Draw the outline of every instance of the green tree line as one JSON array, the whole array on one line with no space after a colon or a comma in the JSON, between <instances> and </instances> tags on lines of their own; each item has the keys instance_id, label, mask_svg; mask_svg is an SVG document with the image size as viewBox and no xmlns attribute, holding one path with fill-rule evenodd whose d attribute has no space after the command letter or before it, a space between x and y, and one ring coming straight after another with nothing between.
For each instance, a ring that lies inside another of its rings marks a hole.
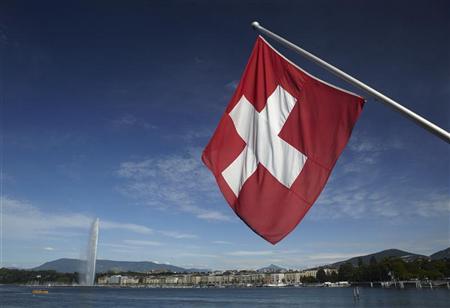
<instances>
[{"instance_id":1,"label":"green tree line","mask_svg":"<svg viewBox=\"0 0 450 308\"><path fill-rule=\"evenodd\" d=\"M78 273L59 273L55 271L35 271L14 269L0 268L0 284L24 284L33 282L36 283L43 284L51 282L52 283L70 284L74 283L78 283Z\"/></svg>"},{"instance_id":2,"label":"green tree line","mask_svg":"<svg viewBox=\"0 0 450 308\"><path fill-rule=\"evenodd\" d=\"M317 272L316 281L319 282L331 281L329 282L343 281L358 282L381 281L386 281L394 279L399 280L406 280L415 279L424 280L428 279L433 280L442 279L450 277L450 259L438 260L434 260L418 259L410 263L398 258L387 258L378 263L373 256L368 264L363 264L362 259L358 259L358 265L354 266L350 263L345 263L339 266L338 273L327 274L322 268Z\"/></svg>"}]
</instances>

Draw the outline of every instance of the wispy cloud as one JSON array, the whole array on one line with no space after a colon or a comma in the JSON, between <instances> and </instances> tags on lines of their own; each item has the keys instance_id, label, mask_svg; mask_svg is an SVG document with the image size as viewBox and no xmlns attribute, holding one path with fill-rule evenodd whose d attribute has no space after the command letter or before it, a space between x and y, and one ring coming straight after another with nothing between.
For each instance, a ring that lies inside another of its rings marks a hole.
<instances>
[{"instance_id":1,"label":"wispy cloud","mask_svg":"<svg viewBox=\"0 0 450 308\"><path fill-rule=\"evenodd\" d=\"M4 224L3 229L5 238L19 238L30 239L40 237L44 235L50 235L54 236L62 233L66 234L72 230L81 230L85 233L93 221L93 217L78 213L65 212L65 213L44 212L35 206L26 201L22 201L10 198L4 196L2 199L3 203L3 220ZM101 229L116 229L128 231L136 233L147 234L152 233L152 229L142 225L105 220L100 221Z\"/></svg>"},{"instance_id":2,"label":"wispy cloud","mask_svg":"<svg viewBox=\"0 0 450 308\"><path fill-rule=\"evenodd\" d=\"M205 139L209 139L211 136L214 130L213 128L202 127L202 128L191 129L187 130L181 134L170 135L166 135L165 138L170 139L178 139L182 141L187 144L196 144L200 141L204 142Z\"/></svg>"},{"instance_id":3,"label":"wispy cloud","mask_svg":"<svg viewBox=\"0 0 450 308\"><path fill-rule=\"evenodd\" d=\"M444 216L450 217L450 195L448 190L446 191L437 191L430 194L427 199L423 199L413 202L414 208L417 214L423 217L434 217L443 215Z\"/></svg>"},{"instance_id":4,"label":"wispy cloud","mask_svg":"<svg viewBox=\"0 0 450 308\"><path fill-rule=\"evenodd\" d=\"M176 231L157 231L160 233L164 235L165 236L177 239L193 239L198 238L198 236L194 234L178 232Z\"/></svg>"},{"instance_id":5,"label":"wispy cloud","mask_svg":"<svg viewBox=\"0 0 450 308\"><path fill-rule=\"evenodd\" d=\"M217 255L205 253L201 253L187 252L183 252L177 255L184 257L190 257L207 258L214 258L218 257Z\"/></svg>"},{"instance_id":6,"label":"wispy cloud","mask_svg":"<svg viewBox=\"0 0 450 308\"><path fill-rule=\"evenodd\" d=\"M131 245L129 245L118 243L111 243L99 242L99 246L110 248L112 248L124 251L130 251L128 250L135 248Z\"/></svg>"},{"instance_id":7,"label":"wispy cloud","mask_svg":"<svg viewBox=\"0 0 450 308\"><path fill-rule=\"evenodd\" d=\"M340 261L357 256L359 256L367 254L366 252L357 252L353 253L326 253L310 254L305 256L307 259L318 262L325 262L323 261L331 262Z\"/></svg>"},{"instance_id":8,"label":"wispy cloud","mask_svg":"<svg viewBox=\"0 0 450 308\"><path fill-rule=\"evenodd\" d=\"M232 243L228 241L218 240L216 240L211 242L214 244L223 245L231 245Z\"/></svg>"},{"instance_id":9,"label":"wispy cloud","mask_svg":"<svg viewBox=\"0 0 450 308\"><path fill-rule=\"evenodd\" d=\"M398 139L391 137L387 140L377 136L370 135L366 132L362 131L357 131L352 134L351 140L348 145L351 151L359 153L368 153L381 152L389 150L400 150L405 148L405 145Z\"/></svg>"},{"instance_id":10,"label":"wispy cloud","mask_svg":"<svg viewBox=\"0 0 450 308\"><path fill-rule=\"evenodd\" d=\"M115 125L122 126L130 126L134 125L137 121L136 117L130 114L126 114L121 117L117 119L113 120L113 122Z\"/></svg>"},{"instance_id":11,"label":"wispy cloud","mask_svg":"<svg viewBox=\"0 0 450 308\"><path fill-rule=\"evenodd\" d=\"M108 221L101 221L101 225L102 229L120 229L130 231L137 233L146 234L150 234L154 232L152 229L142 225L127 223L123 223Z\"/></svg>"},{"instance_id":12,"label":"wispy cloud","mask_svg":"<svg viewBox=\"0 0 450 308\"><path fill-rule=\"evenodd\" d=\"M123 162L117 172L118 175L124 178L138 180L142 178L152 177L156 176L156 172L153 167L154 163L154 160L149 159L137 162Z\"/></svg>"},{"instance_id":13,"label":"wispy cloud","mask_svg":"<svg viewBox=\"0 0 450 308\"><path fill-rule=\"evenodd\" d=\"M358 133L353 136L347 151L338 164L330 180L307 218L315 220L348 218L355 219L360 219L428 217L436 217L449 212L448 207L449 198L448 190L437 193L435 189L427 189L420 186L416 187L413 177L403 174L396 176L386 174L386 163L391 160L392 155L400 155L405 148L403 144L395 139L389 140L380 140L375 137L369 137L363 133Z\"/></svg>"},{"instance_id":14,"label":"wispy cloud","mask_svg":"<svg viewBox=\"0 0 450 308\"><path fill-rule=\"evenodd\" d=\"M163 245L162 243L157 241L141 240L134 240L130 239L128 240L124 240L124 243L127 244L131 245L146 246L159 246Z\"/></svg>"},{"instance_id":15,"label":"wispy cloud","mask_svg":"<svg viewBox=\"0 0 450 308\"><path fill-rule=\"evenodd\" d=\"M367 167L375 164L379 162L383 154L388 151L397 150L402 150L404 147L403 143L396 139L382 140L374 136L370 136L366 133L357 131L353 133L348 145L349 158L343 158L343 172L346 173L359 172Z\"/></svg>"},{"instance_id":16,"label":"wispy cloud","mask_svg":"<svg viewBox=\"0 0 450 308\"><path fill-rule=\"evenodd\" d=\"M225 88L230 91L232 91L236 90L237 87L239 83L239 80L231 80L231 81L225 84Z\"/></svg>"},{"instance_id":17,"label":"wispy cloud","mask_svg":"<svg viewBox=\"0 0 450 308\"><path fill-rule=\"evenodd\" d=\"M265 250L263 251L235 251L226 253L227 255L234 256L264 256L273 255L274 253L274 251Z\"/></svg>"},{"instance_id":18,"label":"wispy cloud","mask_svg":"<svg viewBox=\"0 0 450 308\"><path fill-rule=\"evenodd\" d=\"M157 127L158 126L149 123L141 119L136 117L135 115L129 114L125 114L120 117L112 121L113 126L117 128L127 128L134 127L146 129L156 129Z\"/></svg>"},{"instance_id":19,"label":"wispy cloud","mask_svg":"<svg viewBox=\"0 0 450 308\"><path fill-rule=\"evenodd\" d=\"M160 209L175 209L180 212L188 213L193 215L200 219L214 221L231 221L230 217L222 212L209 208L200 205L211 203L218 197L216 186L212 177L200 161L200 156L201 150L198 148L191 148L183 155L171 155L166 157L124 162L120 166L116 173L124 182L119 189L123 194L136 199L145 204Z\"/></svg>"},{"instance_id":20,"label":"wispy cloud","mask_svg":"<svg viewBox=\"0 0 450 308\"><path fill-rule=\"evenodd\" d=\"M43 249L47 251L53 251L56 250L52 247L44 247Z\"/></svg>"},{"instance_id":21,"label":"wispy cloud","mask_svg":"<svg viewBox=\"0 0 450 308\"><path fill-rule=\"evenodd\" d=\"M214 211L206 211L208 212L199 213L197 216L198 218L206 220L211 220L226 221L230 221L230 217L220 212Z\"/></svg>"},{"instance_id":22,"label":"wispy cloud","mask_svg":"<svg viewBox=\"0 0 450 308\"><path fill-rule=\"evenodd\" d=\"M368 185L361 183L352 185L347 182L342 182L338 184L333 183L327 187L320 197L316 205L311 211L310 219L315 220L349 218L356 219L362 219L391 218L402 217L403 219L415 217L420 217L424 218L437 217L450 214L450 196L447 191L439 190L429 191L417 188L413 189L408 185L399 185L395 187L382 182L372 183Z\"/></svg>"}]
</instances>

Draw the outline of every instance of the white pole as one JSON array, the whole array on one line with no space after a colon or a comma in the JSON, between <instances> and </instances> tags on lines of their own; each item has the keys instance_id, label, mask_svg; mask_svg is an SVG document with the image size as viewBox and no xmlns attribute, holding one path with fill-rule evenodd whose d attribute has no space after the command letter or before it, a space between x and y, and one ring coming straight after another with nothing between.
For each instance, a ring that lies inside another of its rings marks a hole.
<instances>
[{"instance_id":1,"label":"white pole","mask_svg":"<svg viewBox=\"0 0 450 308\"><path fill-rule=\"evenodd\" d=\"M280 36L268 30L255 21L251 24L254 29L262 33L315 63L329 71L338 77L363 90L364 91L390 107L404 116L408 118L443 140L448 143L450 143L450 133L424 118L405 107L388 97L384 95L360 81L337 68L314 55L292 43Z\"/></svg>"}]
</instances>

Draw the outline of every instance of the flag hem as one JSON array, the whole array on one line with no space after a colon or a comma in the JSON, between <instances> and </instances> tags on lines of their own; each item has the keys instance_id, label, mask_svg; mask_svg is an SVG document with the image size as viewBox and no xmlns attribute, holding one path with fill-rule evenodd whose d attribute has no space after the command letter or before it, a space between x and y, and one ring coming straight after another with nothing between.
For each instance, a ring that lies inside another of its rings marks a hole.
<instances>
[{"instance_id":1,"label":"flag hem","mask_svg":"<svg viewBox=\"0 0 450 308\"><path fill-rule=\"evenodd\" d=\"M363 97L355 93L345 89L339 87L329 83L315 76L301 68L292 61L285 56L271 45L265 38L260 35L259 34L259 38L269 47L281 57L292 65L299 70L310 77L333 88L344 92L362 99L365 101L367 100Z\"/></svg>"}]
</instances>

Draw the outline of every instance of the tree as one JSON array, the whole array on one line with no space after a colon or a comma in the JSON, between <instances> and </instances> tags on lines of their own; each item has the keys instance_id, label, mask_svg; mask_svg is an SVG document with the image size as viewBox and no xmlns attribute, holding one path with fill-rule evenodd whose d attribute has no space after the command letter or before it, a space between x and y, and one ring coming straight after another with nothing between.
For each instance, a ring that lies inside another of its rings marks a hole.
<instances>
[{"instance_id":1,"label":"tree","mask_svg":"<svg viewBox=\"0 0 450 308\"><path fill-rule=\"evenodd\" d=\"M353 270L354 272L353 265L350 263L349 262L342 264L339 268L338 278L342 281L348 281L352 280L353 274Z\"/></svg>"},{"instance_id":2,"label":"tree","mask_svg":"<svg viewBox=\"0 0 450 308\"><path fill-rule=\"evenodd\" d=\"M329 276L329 281L332 282L337 282L338 280L338 275L334 270Z\"/></svg>"},{"instance_id":3,"label":"tree","mask_svg":"<svg viewBox=\"0 0 450 308\"><path fill-rule=\"evenodd\" d=\"M358 260L358 267L362 267L363 265L363 261L362 257L359 257Z\"/></svg>"},{"instance_id":4,"label":"tree","mask_svg":"<svg viewBox=\"0 0 450 308\"><path fill-rule=\"evenodd\" d=\"M316 279L320 282L322 283L326 281L327 281L327 276L324 269L322 268L320 269L319 269L316 275Z\"/></svg>"},{"instance_id":5,"label":"tree","mask_svg":"<svg viewBox=\"0 0 450 308\"><path fill-rule=\"evenodd\" d=\"M305 277L301 277L301 282L304 283L313 283L317 282L316 278L312 276L303 276Z\"/></svg>"},{"instance_id":6,"label":"tree","mask_svg":"<svg viewBox=\"0 0 450 308\"><path fill-rule=\"evenodd\" d=\"M377 264L377 261L375 257L373 255L370 259L369 264L372 265L372 266Z\"/></svg>"}]
</instances>

